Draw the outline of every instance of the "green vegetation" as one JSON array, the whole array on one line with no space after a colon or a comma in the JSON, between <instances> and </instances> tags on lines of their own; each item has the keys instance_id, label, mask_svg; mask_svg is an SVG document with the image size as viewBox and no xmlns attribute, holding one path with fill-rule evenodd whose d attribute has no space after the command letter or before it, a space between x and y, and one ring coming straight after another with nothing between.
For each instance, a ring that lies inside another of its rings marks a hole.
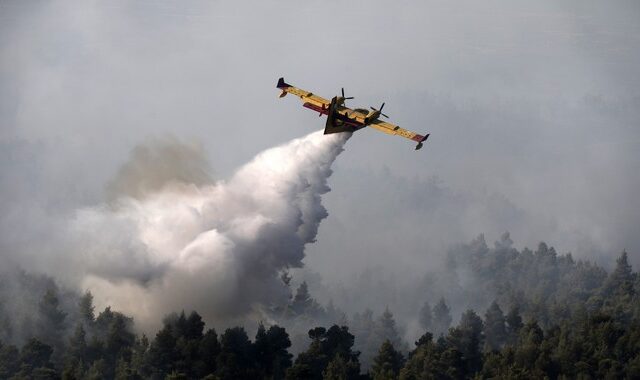
<instances>
[{"instance_id":1,"label":"green vegetation","mask_svg":"<svg viewBox=\"0 0 640 380\"><path fill-rule=\"evenodd\" d=\"M372 379L376 380L397 379L543 378L556 379L640 378L640 276L631 269L626 251L620 255L611 274L588 261L575 261L570 254L560 255L543 243L534 251L526 249L519 251L511 247L509 236L505 235L492 249L488 248L481 237L452 251L449 260L449 270L462 269L473 275L472 286L461 290L486 301L488 294L491 298L481 310L467 309L455 325L447 300L441 297L418 300L419 313L415 317L424 333L410 349L402 337L391 310L387 308L377 319L369 309L356 314L349 320L331 304L325 308L312 298L306 283L302 284L288 305L276 311L288 320L321 314L325 320L342 320L308 330L305 349L295 357L290 352L292 343L285 327L260 325L252 340L242 326L219 331L207 328L198 312L174 314L165 318L162 328L151 338L134 334L132 319L108 308L95 315L91 293L72 298L59 292L52 282L40 279L31 281L26 273L20 277L42 293L33 307L35 315L18 323L0 301L0 379ZM23 336L30 330L33 336Z\"/></svg>"}]
</instances>

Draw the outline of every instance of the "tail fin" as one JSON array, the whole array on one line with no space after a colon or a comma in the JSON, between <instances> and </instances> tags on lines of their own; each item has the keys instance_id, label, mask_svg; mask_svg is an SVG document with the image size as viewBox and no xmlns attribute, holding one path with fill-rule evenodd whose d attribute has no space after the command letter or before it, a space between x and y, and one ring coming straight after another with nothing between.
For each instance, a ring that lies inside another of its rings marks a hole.
<instances>
[{"instance_id":1,"label":"tail fin","mask_svg":"<svg viewBox=\"0 0 640 380\"><path fill-rule=\"evenodd\" d=\"M415 150L418 150L422 148L423 146L423 142L425 142L428 138L430 135L431 134L427 134L419 141L420 142L416 145Z\"/></svg>"},{"instance_id":2,"label":"tail fin","mask_svg":"<svg viewBox=\"0 0 640 380\"><path fill-rule=\"evenodd\" d=\"M329 134L345 132L353 131L353 129L342 122L337 118L336 105L337 107L337 97L333 97L329 106L327 117L327 121L325 125L324 135Z\"/></svg>"},{"instance_id":3,"label":"tail fin","mask_svg":"<svg viewBox=\"0 0 640 380\"><path fill-rule=\"evenodd\" d=\"M333 97L329 106L327 116L327 120L325 126L324 135L334 133L333 130L336 127L335 122L335 108L337 100L337 97Z\"/></svg>"},{"instance_id":4,"label":"tail fin","mask_svg":"<svg viewBox=\"0 0 640 380\"><path fill-rule=\"evenodd\" d=\"M279 96L281 98L287 95L287 93L286 88L293 87L285 82L283 77L280 77L277 84L277 88L281 89L282 91Z\"/></svg>"},{"instance_id":5,"label":"tail fin","mask_svg":"<svg viewBox=\"0 0 640 380\"><path fill-rule=\"evenodd\" d=\"M285 82L283 77L280 77L277 84L277 88L282 89L288 88L289 87L293 87Z\"/></svg>"}]
</instances>

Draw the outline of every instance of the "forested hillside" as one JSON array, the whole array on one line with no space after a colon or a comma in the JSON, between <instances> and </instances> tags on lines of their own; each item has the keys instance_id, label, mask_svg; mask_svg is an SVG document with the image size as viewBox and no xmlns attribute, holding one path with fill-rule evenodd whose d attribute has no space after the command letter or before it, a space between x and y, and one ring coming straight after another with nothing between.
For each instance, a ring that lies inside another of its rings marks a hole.
<instances>
[{"instance_id":1,"label":"forested hillside","mask_svg":"<svg viewBox=\"0 0 640 380\"><path fill-rule=\"evenodd\" d=\"M132 319L109 308L96 312L90 292L80 295L61 290L52 279L22 272L0 274L0 379L7 379L202 379L373 379L556 378L640 378L640 277L629 264L627 252L622 253L609 273L594 263L573 259L570 254L560 255L542 242L536 251L514 249L506 233L494 248L489 248L481 237L450 252L447 267L449 292L436 298L432 293L414 301L420 305L418 316L423 334L416 342L405 342L401 331L405 328L395 320L393 310L387 309L378 316L366 309L348 316L332 304L322 305L312 298L312 290L304 282L294 291L288 305L271 305L264 319L254 335L241 326L217 330L206 324L196 311L165 316L162 328L152 336L137 333ZM452 295L468 301L469 309L460 316L452 315L447 297ZM302 336L296 332L309 323L317 325ZM285 273L281 279L288 285L292 279ZM302 348L292 351L292 341Z\"/></svg>"}]
</instances>

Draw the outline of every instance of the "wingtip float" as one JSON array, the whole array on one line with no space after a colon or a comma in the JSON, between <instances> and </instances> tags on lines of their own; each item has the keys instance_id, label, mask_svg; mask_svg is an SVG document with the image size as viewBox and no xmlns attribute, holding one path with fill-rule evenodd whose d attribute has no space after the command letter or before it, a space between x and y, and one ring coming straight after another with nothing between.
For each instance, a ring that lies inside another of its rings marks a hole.
<instances>
[{"instance_id":1,"label":"wingtip float","mask_svg":"<svg viewBox=\"0 0 640 380\"><path fill-rule=\"evenodd\" d=\"M341 95L334 96L331 100L326 99L307 91L291 85L285 82L284 78L280 78L277 84L277 88L281 90L280 99L290 93L299 97L303 102L304 107L319 113L319 116L327 115L327 119L325 127L324 134L338 133L343 132L353 132L366 127L371 127L385 133L392 135L397 135L411 140L417 143L415 150L423 148L423 144L431 134L421 135L416 133L402 128L396 125L380 120L381 116L388 118L382 111L384 107L384 102L379 109L370 106L370 110L359 108L352 109L345 106L345 101L354 98L345 96L344 88L341 89Z\"/></svg>"}]
</instances>

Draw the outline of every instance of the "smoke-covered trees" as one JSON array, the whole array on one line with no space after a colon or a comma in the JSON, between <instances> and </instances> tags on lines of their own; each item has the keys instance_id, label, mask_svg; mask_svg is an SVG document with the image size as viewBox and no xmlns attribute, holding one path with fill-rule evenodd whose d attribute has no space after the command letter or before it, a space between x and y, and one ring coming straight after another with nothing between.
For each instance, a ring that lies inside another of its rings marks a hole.
<instances>
[{"instance_id":1,"label":"smoke-covered trees","mask_svg":"<svg viewBox=\"0 0 640 380\"><path fill-rule=\"evenodd\" d=\"M376 324L374 326L372 343L374 347L379 347L386 340L390 341L394 346L404 351L406 349L406 345L401 337L394 317L388 307L387 307L378 319Z\"/></svg>"},{"instance_id":2,"label":"smoke-covered trees","mask_svg":"<svg viewBox=\"0 0 640 380\"><path fill-rule=\"evenodd\" d=\"M346 327L314 328L307 333L311 341L307 350L299 354L293 365L288 350L290 343L288 335L284 328L276 326L260 326L252 342L242 327L228 328L219 338L213 329L203 333L203 325L197 313L174 315L166 319L162 328L150 343L145 336L132 340L126 339L131 333L120 330L118 321L112 325L111 334L119 331L122 348L109 342L109 336L91 338L100 342L101 351L91 351L83 325L79 325L65 347L65 367L59 372L53 360L53 347L33 338L19 350L14 346L0 343L0 374L2 378L125 379L182 379L197 378L220 379L409 379L439 378L443 379L482 378L635 378L640 375L640 324L637 318L629 325L601 312L575 319L573 324L559 324L545 330L533 319L519 327L516 340L493 348L483 342L502 329L488 328L492 322L503 320L504 326L517 326L519 318L510 323L500 318L499 305L493 304L486 312L484 320L471 310L465 311L458 324L435 342L431 333L425 333L418 341L405 362L401 353L387 339L378 347L371 369L363 374L358 359L359 353L353 350L355 338ZM120 353L114 362L111 351ZM515 308L508 315L520 316Z\"/></svg>"},{"instance_id":3,"label":"smoke-covered trees","mask_svg":"<svg viewBox=\"0 0 640 380\"><path fill-rule=\"evenodd\" d=\"M19 323L2 326L0 341L0 378L15 379L257 379L357 379L568 378L640 378L640 280L628 261L628 254L623 251L610 275L596 265L583 261L574 261L571 255L558 255L553 248L541 243L535 251L513 249L508 236L504 237L489 249L483 239L477 239L468 247L455 252L452 268L476 268L472 273L480 279L469 292L493 292L496 298L485 303L482 316L469 307L463 312L458 323L451 327L452 313L463 299L447 292L431 307L427 301L419 310L414 309L416 325L421 324L422 334L411 351L404 340L404 325L388 307L379 314L366 310L354 314L350 322L331 301L324 309L312 296L306 283L301 283L285 307L275 307L273 317L300 329L296 322L315 323L302 342L302 352L293 350L288 327L259 325L253 340L243 326L229 327L219 336L214 329L205 330L203 318L197 312L172 314L164 319L162 327L150 338L134 334L132 319L110 308L96 313L90 292L73 297L50 281L22 274L20 278L34 293L24 298L31 303L31 314ZM5 302L0 309L0 323L11 319ZM32 331L32 336L24 336L24 331ZM340 318L340 325L329 322ZM437 299L431 294L424 298ZM290 351L299 353L295 358Z\"/></svg>"},{"instance_id":4,"label":"smoke-covered trees","mask_svg":"<svg viewBox=\"0 0 640 380\"><path fill-rule=\"evenodd\" d=\"M359 379L360 366L356 360L344 358L342 354L338 353L329 363L323 373L322 380L355 380Z\"/></svg>"},{"instance_id":5,"label":"smoke-covered trees","mask_svg":"<svg viewBox=\"0 0 640 380\"><path fill-rule=\"evenodd\" d=\"M409 358L403 368L401 369L399 379L404 380L435 379L453 379L464 378L464 370L465 364L462 358L462 354L454 347L449 345L446 339L441 338L435 343L431 333L425 333L416 343L416 349L410 353Z\"/></svg>"},{"instance_id":6,"label":"smoke-covered trees","mask_svg":"<svg viewBox=\"0 0 640 380\"><path fill-rule=\"evenodd\" d=\"M385 340L389 340L396 348L402 352L407 352L407 345L403 340L399 331L394 317L389 308L385 308L384 312L374 320L372 311L367 309L362 313L355 313L352 323L354 335L356 338L356 343L355 348L361 353L360 358L360 362L363 368L369 369L373 363L373 359L378 353L379 348Z\"/></svg>"},{"instance_id":7,"label":"smoke-covered trees","mask_svg":"<svg viewBox=\"0 0 640 380\"><path fill-rule=\"evenodd\" d=\"M402 354L396 350L391 342L387 339L382 344L379 349L377 356L373 358L373 363L370 374L373 380L392 380L397 378L404 363L404 358Z\"/></svg>"},{"instance_id":8,"label":"smoke-covered trees","mask_svg":"<svg viewBox=\"0 0 640 380\"><path fill-rule=\"evenodd\" d=\"M446 303L443 296L434 307L433 310L433 323L432 321L433 330L432 332L437 336L444 334L448 331L450 324L451 326L452 318L450 313L450 309Z\"/></svg>"},{"instance_id":9,"label":"smoke-covered trees","mask_svg":"<svg viewBox=\"0 0 640 380\"><path fill-rule=\"evenodd\" d=\"M19 367L19 353L18 348L12 345L8 344L3 344L0 340L0 378L5 379L9 378L18 371Z\"/></svg>"},{"instance_id":10,"label":"smoke-covered trees","mask_svg":"<svg viewBox=\"0 0 640 380\"><path fill-rule=\"evenodd\" d=\"M432 310L431 306L427 300L425 302L420 310L419 315L419 322L422 329L426 331L432 331L432 325L433 321Z\"/></svg>"},{"instance_id":11,"label":"smoke-covered trees","mask_svg":"<svg viewBox=\"0 0 640 380\"><path fill-rule=\"evenodd\" d=\"M254 343L254 354L258 365L260 377L271 379L284 379L285 370L291 366L292 362L292 355L287 351L291 345L289 337L284 328L277 326L271 326L267 331L262 323L258 329Z\"/></svg>"},{"instance_id":12,"label":"smoke-covered trees","mask_svg":"<svg viewBox=\"0 0 640 380\"><path fill-rule=\"evenodd\" d=\"M54 366L51 360L53 352L53 348L35 338L32 338L24 345L20 353L20 370L17 375L18 378L50 378L52 379L56 377Z\"/></svg>"},{"instance_id":13,"label":"smoke-covered trees","mask_svg":"<svg viewBox=\"0 0 640 380\"><path fill-rule=\"evenodd\" d=\"M48 329L52 327L58 330L62 330L64 328L64 324L66 313L59 308L59 302L56 288L50 288L45 293L39 305L40 316L42 320L42 329Z\"/></svg>"},{"instance_id":14,"label":"smoke-covered trees","mask_svg":"<svg viewBox=\"0 0 640 380\"><path fill-rule=\"evenodd\" d=\"M483 320L472 310L467 310L462 316L461 320L458 326L450 330L446 338L447 344L461 354L461 357L465 365L462 372L469 375L476 373L481 368L482 360L482 355L481 351L484 339L483 332Z\"/></svg>"},{"instance_id":15,"label":"smoke-covered trees","mask_svg":"<svg viewBox=\"0 0 640 380\"><path fill-rule=\"evenodd\" d=\"M506 332L506 338L508 343L513 344L515 343L518 337L520 331L523 326L523 322L519 310L518 306L512 306L505 318L506 326L505 324Z\"/></svg>"},{"instance_id":16,"label":"smoke-covered trees","mask_svg":"<svg viewBox=\"0 0 640 380\"><path fill-rule=\"evenodd\" d=\"M217 358L221 349L217 334L214 329L209 329L204 334L200 340L198 345L197 354L199 359L194 366L194 372L203 377L209 374L215 373L217 366Z\"/></svg>"},{"instance_id":17,"label":"smoke-covered trees","mask_svg":"<svg viewBox=\"0 0 640 380\"><path fill-rule=\"evenodd\" d=\"M585 261L575 261L570 254L558 255L553 248L541 243L535 252L526 249L519 251L512 248L508 235L497 242L494 249L488 249L482 236L470 244L452 252L450 263L452 270L462 270L473 275L468 291L478 299L492 293L498 298L487 309L483 321L472 311L465 311L459 325L443 333L443 339L434 342L430 334L424 334L401 371L402 379L474 377L476 373L485 378L556 378L562 375L571 378L614 378L631 377L639 371L635 359L640 351L640 345L629 346L625 343L638 338L638 279L628 262L628 255L623 252L611 274L607 276L602 268ZM432 331L437 313L432 309ZM422 318L424 307L417 317ZM508 311L504 316L503 307Z\"/></svg>"},{"instance_id":18,"label":"smoke-covered trees","mask_svg":"<svg viewBox=\"0 0 640 380\"><path fill-rule=\"evenodd\" d=\"M151 375L155 375L162 378L172 372L175 366L175 362L177 357L176 347L176 341L172 326L169 324L165 324L163 328L157 333L155 338L150 346L147 359L150 365Z\"/></svg>"},{"instance_id":19,"label":"smoke-covered trees","mask_svg":"<svg viewBox=\"0 0 640 380\"><path fill-rule=\"evenodd\" d=\"M484 333L486 346L487 350L492 351L499 350L505 344L507 340L506 319L499 305L494 301L490 306L486 312L484 321Z\"/></svg>"},{"instance_id":20,"label":"smoke-covered trees","mask_svg":"<svg viewBox=\"0 0 640 380\"><path fill-rule=\"evenodd\" d=\"M634 286L636 274L633 273L631 265L628 262L628 254L624 250L617 260L615 269L608 277L602 289L602 295L605 297L626 297L633 296L635 292Z\"/></svg>"},{"instance_id":21,"label":"smoke-covered trees","mask_svg":"<svg viewBox=\"0 0 640 380\"><path fill-rule=\"evenodd\" d=\"M307 350L299 354L295 361L294 365L288 370L286 378L290 380L299 379L337 379L341 378L348 379L356 379L360 371L360 365L358 360L359 352L352 350L354 342L354 336L350 334L347 327L340 327L335 325L327 329L321 327L310 330L308 334L312 342Z\"/></svg>"},{"instance_id":22,"label":"smoke-covered trees","mask_svg":"<svg viewBox=\"0 0 640 380\"><path fill-rule=\"evenodd\" d=\"M59 332L65 330L65 319L67 315L65 312L60 309L59 301L56 287L50 287L44 294L38 306L39 318L37 325L37 331L36 336L38 336L46 343L57 348L61 348L63 344L62 340L64 336Z\"/></svg>"},{"instance_id":23,"label":"smoke-covered trees","mask_svg":"<svg viewBox=\"0 0 640 380\"><path fill-rule=\"evenodd\" d=\"M90 291L86 291L84 295L80 299L78 302L78 313L80 317L80 321L79 322L91 325L95 320L95 308L93 304L93 296Z\"/></svg>"},{"instance_id":24,"label":"smoke-covered trees","mask_svg":"<svg viewBox=\"0 0 640 380\"><path fill-rule=\"evenodd\" d=\"M298 288L294 297L289 307L291 311L294 315L305 315L316 316L322 312L321 306L312 298L309 292L307 282L302 282Z\"/></svg>"},{"instance_id":25,"label":"smoke-covered trees","mask_svg":"<svg viewBox=\"0 0 640 380\"><path fill-rule=\"evenodd\" d=\"M81 377L85 369L84 365L90 361L88 353L86 337L86 332L82 324L79 324L76 328L74 335L69 339L64 358L64 374L68 377L75 377L73 378Z\"/></svg>"},{"instance_id":26,"label":"smoke-covered trees","mask_svg":"<svg viewBox=\"0 0 640 380\"><path fill-rule=\"evenodd\" d=\"M248 379L253 379L258 375L255 366L255 362L252 357L252 345L244 328L240 327L228 328L220 337L221 349L217 359L217 369L216 374L221 380Z\"/></svg>"}]
</instances>

